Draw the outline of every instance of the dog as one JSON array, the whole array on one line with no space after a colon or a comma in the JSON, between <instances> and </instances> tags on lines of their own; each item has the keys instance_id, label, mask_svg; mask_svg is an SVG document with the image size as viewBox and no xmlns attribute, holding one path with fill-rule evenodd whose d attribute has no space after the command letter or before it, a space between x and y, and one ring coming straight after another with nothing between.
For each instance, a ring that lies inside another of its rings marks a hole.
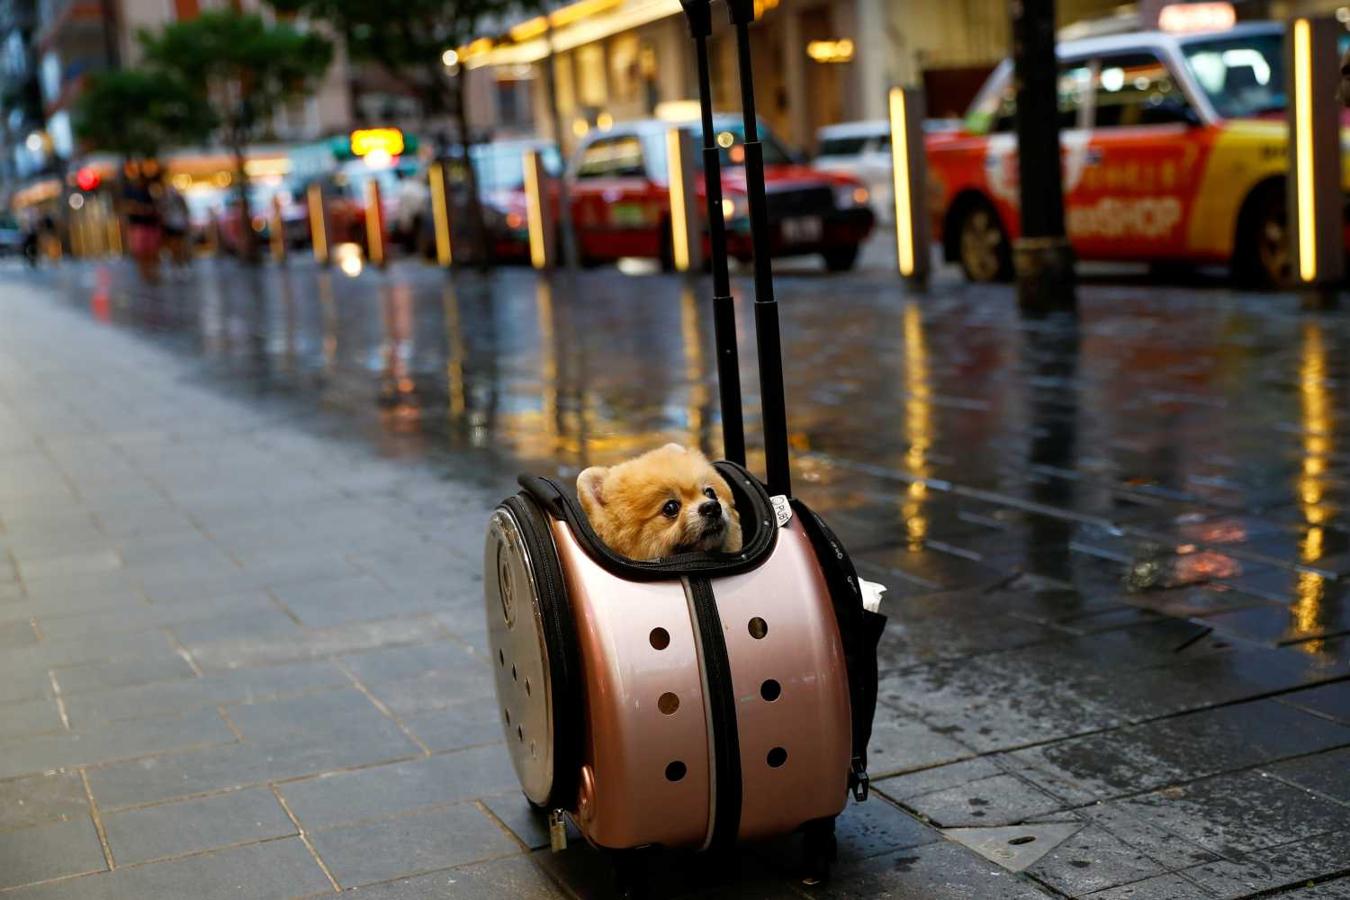
<instances>
[{"instance_id":1,"label":"dog","mask_svg":"<svg viewBox=\"0 0 1350 900\"><path fill-rule=\"evenodd\" d=\"M581 472L577 482L578 497L594 532L614 551L633 560L651 561L694 551L736 553L742 548L742 529L729 486L701 452L672 443L612 467L593 467Z\"/></svg>"}]
</instances>

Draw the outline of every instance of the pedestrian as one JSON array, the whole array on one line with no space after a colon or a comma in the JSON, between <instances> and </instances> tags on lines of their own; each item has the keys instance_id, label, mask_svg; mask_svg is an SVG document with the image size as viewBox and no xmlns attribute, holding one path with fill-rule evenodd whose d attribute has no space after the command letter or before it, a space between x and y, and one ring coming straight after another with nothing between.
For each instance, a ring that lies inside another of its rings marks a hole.
<instances>
[{"instance_id":1,"label":"pedestrian","mask_svg":"<svg viewBox=\"0 0 1350 900\"><path fill-rule=\"evenodd\" d=\"M130 249L143 282L147 284L158 284L162 221L150 183L143 168L133 162L127 164L122 194L123 212L127 219L129 228Z\"/></svg>"},{"instance_id":2,"label":"pedestrian","mask_svg":"<svg viewBox=\"0 0 1350 900\"><path fill-rule=\"evenodd\" d=\"M159 209L162 221L164 238L172 264L178 268L185 267L189 261L189 244L188 237L190 225L189 209L184 195L170 183L166 182L160 198Z\"/></svg>"}]
</instances>

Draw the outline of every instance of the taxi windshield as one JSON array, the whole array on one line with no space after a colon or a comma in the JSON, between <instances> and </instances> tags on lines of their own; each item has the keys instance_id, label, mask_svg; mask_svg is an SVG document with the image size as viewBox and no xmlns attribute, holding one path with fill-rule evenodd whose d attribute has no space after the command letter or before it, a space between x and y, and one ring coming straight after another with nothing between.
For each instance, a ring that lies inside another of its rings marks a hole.
<instances>
[{"instance_id":1,"label":"taxi windshield","mask_svg":"<svg viewBox=\"0 0 1350 900\"><path fill-rule=\"evenodd\" d=\"M1207 95L1219 115L1225 118L1252 117L1281 112L1285 109L1287 101L1283 55L1284 36L1280 33L1259 34L1202 41L1183 45L1183 51L1190 70Z\"/></svg>"}]
</instances>

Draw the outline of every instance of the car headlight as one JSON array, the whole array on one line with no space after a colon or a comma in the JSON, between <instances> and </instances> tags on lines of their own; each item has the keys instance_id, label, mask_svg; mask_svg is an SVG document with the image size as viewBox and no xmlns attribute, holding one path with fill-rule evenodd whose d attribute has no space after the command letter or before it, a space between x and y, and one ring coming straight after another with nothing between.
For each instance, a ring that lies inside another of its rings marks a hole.
<instances>
[{"instance_id":1,"label":"car headlight","mask_svg":"<svg viewBox=\"0 0 1350 900\"><path fill-rule=\"evenodd\" d=\"M837 209L847 209L866 205L870 199L870 195L867 189L859 185L843 185L835 187L835 204Z\"/></svg>"}]
</instances>

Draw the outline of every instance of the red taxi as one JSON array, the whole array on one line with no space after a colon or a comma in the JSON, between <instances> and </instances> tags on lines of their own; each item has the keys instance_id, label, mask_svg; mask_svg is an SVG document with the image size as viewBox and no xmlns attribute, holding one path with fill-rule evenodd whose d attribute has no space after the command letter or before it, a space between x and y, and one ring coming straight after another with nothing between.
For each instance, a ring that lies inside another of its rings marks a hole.
<instances>
[{"instance_id":1,"label":"red taxi","mask_svg":"<svg viewBox=\"0 0 1350 900\"><path fill-rule=\"evenodd\" d=\"M701 126L697 123L672 123L656 119L618 124L610 130L593 132L580 145L569 170L574 224L580 257L590 265L632 256L660 259L667 268L671 262L670 209L668 186L667 134L672 127L690 130L701 147ZM816 171L798 163L766 129L760 128L764 149L768 214L773 256L819 254L831 272L852 269L860 249L875 225L867 191L861 182L849 176ZM729 255L745 262L753 258L744 170L743 126L740 120L721 116L715 121L723 168L722 175ZM706 197L700 177L696 181L700 207Z\"/></svg>"},{"instance_id":2,"label":"red taxi","mask_svg":"<svg viewBox=\"0 0 1350 900\"><path fill-rule=\"evenodd\" d=\"M1286 217L1287 144L1284 27L1276 22L1244 23L1219 32L1189 33L1141 32L1064 42L1059 45L1059 112L1068 234L1079 258L1177 264L1227 264L1245 284L1276 285L1287 281L1290 271ZM973 103L964 130L928 136L929 197L946 259L959 262L970 281L1002 280L1012 276L1011 242L1018 234L1018 181L1011 64L1005 62L993 73Z\"/></svg>"}]
</instances>

